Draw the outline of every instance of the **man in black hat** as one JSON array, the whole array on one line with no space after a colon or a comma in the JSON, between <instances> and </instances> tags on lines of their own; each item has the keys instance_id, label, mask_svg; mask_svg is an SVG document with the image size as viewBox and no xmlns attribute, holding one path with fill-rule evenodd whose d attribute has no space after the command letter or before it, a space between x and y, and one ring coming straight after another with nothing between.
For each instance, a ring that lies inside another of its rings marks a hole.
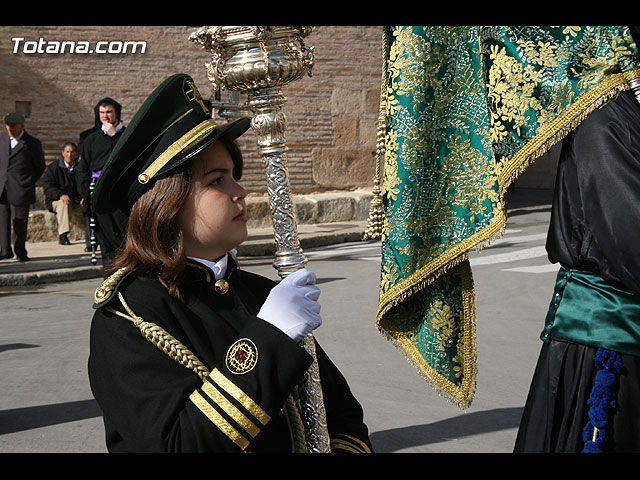
<instances>
[{"instance_id":1,"label":"man in black hat","mask_svg":"<svg viewBox=\"0 0 640 480\"><path fill-rule=\"evenodd\" d=\"M95 117L95 123L94 127L80 134L79 155L76 178L78 190L84 200L83 205L84 213L87 218L93 217L95 225L95 235L101 249L103 264L107 264L121 244L126 226L126 217L119 212L97 215L90 210L91 185L99 177L107 159L125 130L125 127L121 119L121 104L109 97L105 97L97 103L94 109Z\"/></svg>"},{"instance_id":2,"label":"man in black hat","mask_svg":"<svg viewBox=\"0 0 640 480\"><path fill-rule=\"evenodd\" d=\"M24 127L25 118L21 115L14 112L4 117L6 131L0 132L0 259L12 258L15 254L20 261L28 261L26 246L27 227L30 205L35 202L35 184L45 170L45 161L41 143L38 139L27 133ZM13 251L11 247L11 229L13 225Z\"/></svg>"}]
</instances>

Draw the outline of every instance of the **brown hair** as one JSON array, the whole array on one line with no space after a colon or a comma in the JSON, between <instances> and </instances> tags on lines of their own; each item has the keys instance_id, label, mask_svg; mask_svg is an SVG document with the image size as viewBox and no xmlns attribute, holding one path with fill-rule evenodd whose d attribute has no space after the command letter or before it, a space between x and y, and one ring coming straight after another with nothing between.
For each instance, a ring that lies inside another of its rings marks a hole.
<instances>
[{"instance_id":1,"label":"brown hair","mask_svg":"<svg viewBox=\"0 0 640 480\"><path fill-rule=\"evenodd\" d=\"M171 176L157 180L152 188L145 192L134 204L130 213L124 246L118 252L109 266L110 273L124 267L134 270L138 276L158 279L173 296L180 298L178 286L186 266L186 259L182 232L177 221L177 215L189 194L191 189L191 171L188 166Z\"/></svg>"},{"instance_id":2,"label":"brown hair","mask_svg":"<svg viewBox=\"0 0 640 480\"><path fill-rule=\"evenodd\" d=\"M174 297L181 298L179 287L186 267L183 234L177 220L177 215L191 192L192 161L187 161L170 176L158 179L151 189L147 190L134 204L130 212L125 242L114 258L109 267L109 275L124 267L134 270L139 277L157 278ZM221 140L230 152L234 162L234 175L238 180L242 173L243 162L241 153L235 141L223 138Z\"/></svg>"}]
</instances>

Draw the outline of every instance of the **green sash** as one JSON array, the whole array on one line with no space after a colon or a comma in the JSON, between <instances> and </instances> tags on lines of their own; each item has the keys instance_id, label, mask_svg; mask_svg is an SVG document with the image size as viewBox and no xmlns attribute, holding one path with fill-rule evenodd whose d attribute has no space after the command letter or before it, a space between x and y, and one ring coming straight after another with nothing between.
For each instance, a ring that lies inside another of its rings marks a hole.
<instances>
[{"instance_id":1,"label":"green sash","mask_svg":"<svg viewBox=\"0 0 640 480\"><path fill-rule=\"evenodd\" d=\"M562 339L598 348L599 347L625 354L640 356L640 299L621 286L607 282L599 276L589 272L561 267L557 277L553 297L550 304L541 338L545 342L552 338Z\"/></svg>"},{"instance_id":2,"label":"green sash","mask_svg":"<svg viewBox=\"0 0 640 480\"><path fill-rule=\"evenodd\" d=\"M431 385L461 408L470 406L476 386L476 356L474 286L468 259L468 250L486 245L501 235L506 224L505 192L510 183L533 161L574 128L591 112L628 87L629 80L640 76L636 47L627 27L539 27L399 26L385 28L381 118L385 119L382 173L382 255L380 296L376 322L379 331L401 351Z\"/></svg>"}]
</instances>

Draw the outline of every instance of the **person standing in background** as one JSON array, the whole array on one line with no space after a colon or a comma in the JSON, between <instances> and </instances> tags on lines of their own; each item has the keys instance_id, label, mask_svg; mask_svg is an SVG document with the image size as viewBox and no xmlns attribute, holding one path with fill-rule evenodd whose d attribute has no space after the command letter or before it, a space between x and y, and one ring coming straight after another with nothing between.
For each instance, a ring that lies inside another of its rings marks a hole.
<instances>
[{"instance_id":1,"label":"person standing in background","mask_svg":"<svg viewBox=\"0 0 640 480\"><path fill-rule=\"evenodd\" d=\"M30 205L35 202L35 184L42 175L45 169L45 160L41 142L26 131L24 126L25 118L17 113L12 113L5 116L5 131L0 133L0 260L12 258L15 254L20 261L29 261L26 246L27 229ZM13 251L11 247L11 232L13 226Z\"/></svg>"},{"instance_id":2,"label":"person standing in background","mask_svg":"<svg viewBox=\"0 0 640 480\"><path fill-rule=\"evenodd\" d=\"M101 250L103 265L106 266L122 243L127 221L126 215L120 212L101 215L94 215L90 209L91 185L100 175L106 161L118 141L125 130L125 127L121 119L121 104L109 97L105 97L97 103L94 109L95 117L95 124L93 128L81 134L79 148L80 161L78 163L76 178L78 191L83 199L84 214L88 218L93 218L96 238Z\"/></svg>"}]
</instances>

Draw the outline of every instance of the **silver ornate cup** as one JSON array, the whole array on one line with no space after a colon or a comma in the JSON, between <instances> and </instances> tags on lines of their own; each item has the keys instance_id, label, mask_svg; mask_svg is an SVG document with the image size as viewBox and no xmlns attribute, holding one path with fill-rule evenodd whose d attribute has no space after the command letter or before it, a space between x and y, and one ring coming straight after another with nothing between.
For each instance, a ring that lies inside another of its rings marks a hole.
<instances>
[{"instance_id":1,"label":"silver ornate cup","mask_svg":"<svg viewBox=\"0 0 640 480\"><path fill-rule=\"evenodd\" d=\"M311 31L311 27L301 26L204 26L191 34L190 40L201 45L212 54L211 62L206 63L208 77L213 85L214 97L220 98L223 91L239 92L247 96L246 103L229 110L249 108L252 113L251 126L257 137L258 146L265 165L269 198L276 246L274 265L281 278L305 266L307 261L300 247L286 159L286 118L281 109L286 100L281 90L284 86L301 78L306 74L310 75L313 64L313 48L306 48L303 40ZM302 413L308 452L323 453L330 451L326 419L313 338L310 334L303 343L305 348L315 359L302 384L300 390ZM229 111L228 102L222 101L224 108Z\"/></svg>"}]
</instances>

